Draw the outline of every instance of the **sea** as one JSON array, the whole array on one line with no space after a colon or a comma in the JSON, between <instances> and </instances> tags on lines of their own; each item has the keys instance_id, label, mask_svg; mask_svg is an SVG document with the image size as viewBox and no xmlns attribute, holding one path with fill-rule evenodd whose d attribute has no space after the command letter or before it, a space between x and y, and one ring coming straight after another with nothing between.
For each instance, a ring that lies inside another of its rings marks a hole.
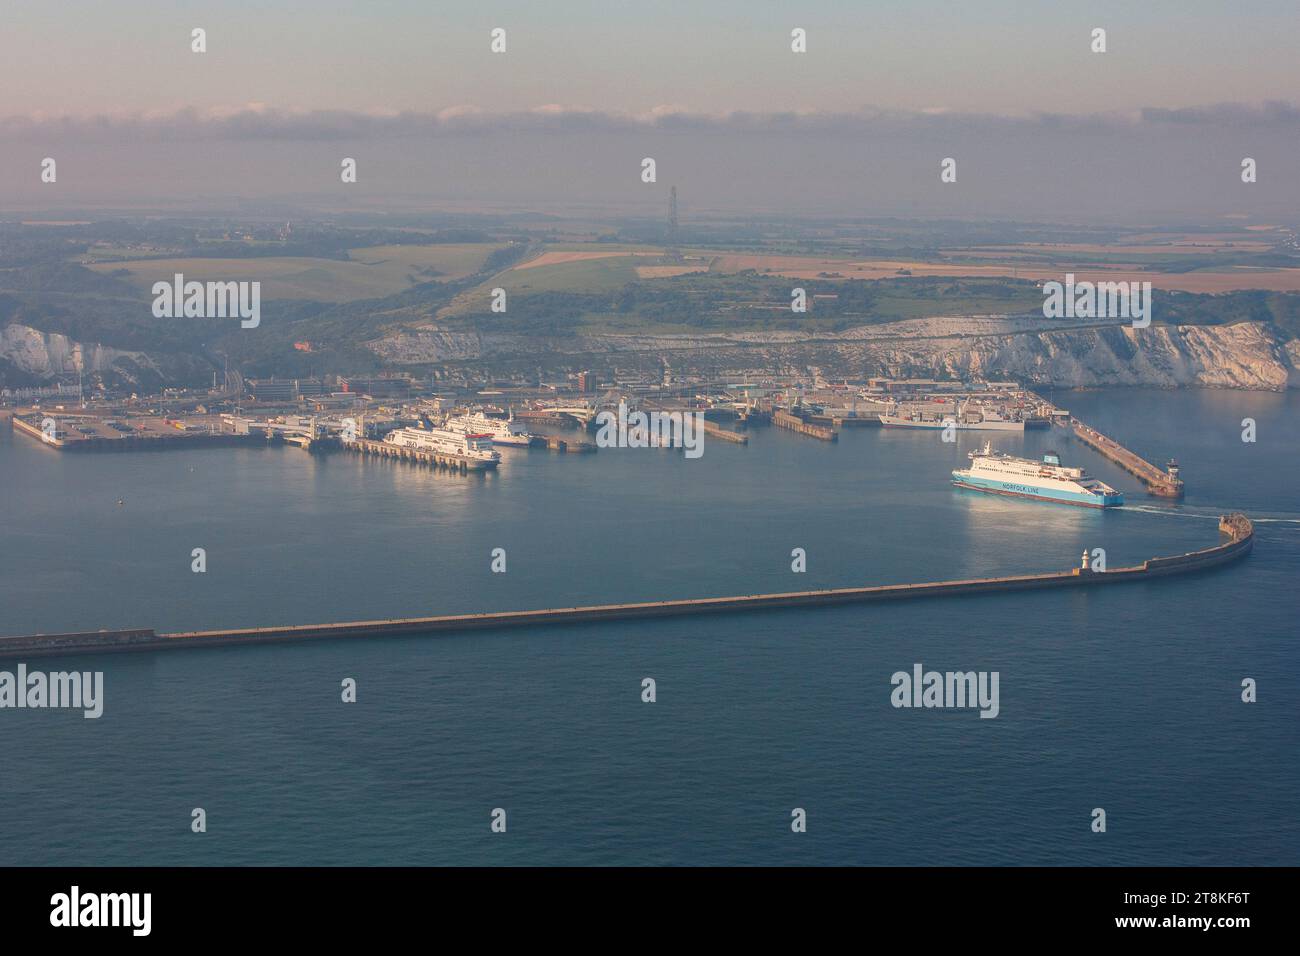
<instances>
[{"instance_id":1,"label":"sea","mask_svg":"<svg viewBox=\"0 0 1300 956\"><path fill-rule=\"evenodd\" d=\"M1070 569L1100 548L1111 568L1218 543L1217 515L1239 509L1256 520L1257 547L1243 562L1197 575L1101 588L458 634L23 660L29 670L103 672L103 711L0 708L0 865L1300 865L1300 649L1300 394L1115 389L1050 393L1055 402L1157 463L1177 457L1188 492L1178 504L1147 496L1138 481L1057 429L1005 435L845 427L834 445L772 427L755 429L746 447L706 438L701 458L666 449L604 449L588 456L506 448L496 474L461 477L397 462L280 446L108 454L60 453L0 429L0 635L142 627L163 631L354 620L912 582ZM949 473L989 437L1001 450L1033 457L1052 449L1126 493L1125 507L1102 512L954 489ZM987 720L974 708L895 708L893 674L927 670L998 673L999 713Z\"/></svg>"}]
</instances>

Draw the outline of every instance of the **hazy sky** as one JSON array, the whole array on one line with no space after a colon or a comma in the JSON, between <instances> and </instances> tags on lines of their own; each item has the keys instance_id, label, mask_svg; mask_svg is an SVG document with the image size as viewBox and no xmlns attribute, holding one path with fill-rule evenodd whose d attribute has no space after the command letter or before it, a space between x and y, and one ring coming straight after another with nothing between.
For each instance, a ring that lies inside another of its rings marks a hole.
<instances>
[{"instance_id":1,"label":"hazy sky","mask_svg":"<svg viewBox=\"0 0 1300 956\"><path fill-rule=\"evenodd\" d=\"M1295 55L1300 16L1298 0L884 0L524 0L515 3L486 0L129 0L6 0L0 37L0 115L102 113L236 107L255 102L290 110L332 109L434 111L463 103L507 112L553 103L611 111L643 112L665 104L703 113L745 110L855 110L864 106L985 112L1089 112L1294 98L1300 88L1300 58ZM189 53L189 30L197 25L208 30L209 52L201 57ZM1090 29L1107 28L1110 52L1098 57L1087 50ZM809 53L791 55L788 32L797 25L809 31ZM507 29L507 55L489 53L489 30Z\"/></svg>"},{"instance_id":2,"label":"hazy sky","mask_svg":"<svg viewBox=\"0 0 1300 956\"><path fill-rule=\"evenodd\" d=\"M673 181L699 206L818 212L1146 218L1251 215L1300 216L1298 0L1098 0L1069 4L1051 0L691 0L526 0L522 2L411 0L266 0L86 2L79 0L8 0L0 17L0 202L22 206L323 195L354 204L405 195L438 202L583 203L660 208L664 197L636 179L642 156L659 160L662 187ZM937 192L938 161L948 155L959 159L959 183ZM357 157L360 181L347 193L338 192L339 160ZM1260 182L1243 191L1237 168L1245 155L1260 161ZM48 155L60 161L57 184L40 183L38 163ZM790 53L790 29L808 30L808 54ZM207 29L208 53L190 53L190 29ZM493 26L507 30L507 54L488 51ZM1107 29L1108 53L1089 52L1093 27Z\"/></svg>"}]
</instances>

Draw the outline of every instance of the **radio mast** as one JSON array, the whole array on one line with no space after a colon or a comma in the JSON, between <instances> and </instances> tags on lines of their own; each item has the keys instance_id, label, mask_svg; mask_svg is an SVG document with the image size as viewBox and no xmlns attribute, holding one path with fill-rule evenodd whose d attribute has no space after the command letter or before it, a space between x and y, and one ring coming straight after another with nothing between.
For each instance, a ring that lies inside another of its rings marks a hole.
<instances>
[{"instance_id":1,"label":"radio mast","mask_svg":"<svg viewBox=\"0 0 1300 956\"><path fill-rule=\"evenodd\" d=\"M678 217L677 188L674 184L670 190L669 217L668 229L667 256L673 261L680 261L682 257L678 245L679 240L678 233Z\"/></svg>"}]
</instances>

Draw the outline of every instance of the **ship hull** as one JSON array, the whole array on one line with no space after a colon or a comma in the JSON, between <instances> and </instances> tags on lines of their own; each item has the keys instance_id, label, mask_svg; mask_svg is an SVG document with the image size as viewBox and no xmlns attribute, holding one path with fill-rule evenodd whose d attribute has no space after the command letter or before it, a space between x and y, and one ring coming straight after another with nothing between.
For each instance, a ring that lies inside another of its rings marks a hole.
<instances>
[{"instance_id":1,"label":"ship hull","mask_svg":"<svg viewBox=\"0 0 1300 956\"><path fill-rule=\"evenodd\" d=\"M1123 494L1118 492L1098 496L1082 492L1075 492L1064 489L1044 488L1018 484L994 479L986 479L955 471L952 476L952 481L955 486L970 490L1060 504L1091 508L1099 510L1122 505L1124 501Z\"/></svg>"},{"instance_id":2,"label":"ship hull","mask_svg":"<svg viewBox=\"0 0 1300 956\"><path fill-rule=\"evenodd\" d=\"M451 462L468 470L483 470L495 468L501 458L499 452L484 450L479 444L476 448L476 440L484 436L466 435L451 431L439 430L399 429L392 432L384 438L382 444L398 449L403 449Z\"/></svg>"},{"instance_id":3,"label":"ship hull","mask_svg":"<svg viewBox=\"0 0 1300 956\"><path fill-rule=\"evenodd\" d=\"M484 458L473 456L429 446L415 446L385 441L380 444L405 451L413 452L419 455L427 455L445 462L463 467L468 471L485 471L495 469L499 463L499 458Z\"/></svg>"},{"instance_id":4,"label":"ship hull","mask_svg":"<svg viewBox=\"0 0 1300 956\"><path fill-rule=\"evenodd\" d=\"M534 436L525 432L510 431L503 420L466 420L453 417L443 426L459 434L485 434L490 436L495 447L531 447Z\"/></svg>"},{"instance_id":5,"label":"ship hull","mask_svg":"<svg viewBox=\"0 0 1300 956\"><path fill-rule=\"evenodd\" d=\"M884 427L914 428L918 429L941 430L951 425L955 430L1023 432L1025 427L1024 422L1000 421L988 421L977 423L946 422L941 420L919 421L881 414L878 418Z\"/></svg>"},{"instance_id":6,"label":"ship hull","mask_svg":"<svg viewBox=\"0 0 1300 956\"><path fill-rule=\"evenodd\" d=\"M523 435L513 434L509 436L499 436L494 434L492 437L494 447L531 447L534 438L530 435Z\"/></svg>"}]
</instances>

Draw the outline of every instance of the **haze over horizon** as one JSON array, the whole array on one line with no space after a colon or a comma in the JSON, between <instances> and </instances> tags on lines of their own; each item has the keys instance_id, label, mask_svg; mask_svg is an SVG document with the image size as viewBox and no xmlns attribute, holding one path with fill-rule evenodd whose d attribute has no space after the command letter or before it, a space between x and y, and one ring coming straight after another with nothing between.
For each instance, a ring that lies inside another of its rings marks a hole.
<instances>
[{"instance_id":1,"label":"haze over horizon","mask_svg":"<svg viewBox=\"0 0 1300 956\"><path fill-rule=\"evenodd\" d=\"M405 0L368 6L363 17L344 3L139 3L123 10L67 0L10 10L0 57L0 205L15 209L200 208L266 200L336 210L476 207L597 208L658 216L672 182L680 189L684 209L795 215L983 217L1129 222L1291 221L1300 216L1294 147L1300 132L1300 72L1289 42L1300 22L1294 3L1154 2L1138 8L1106 0L1081 13L1052 9L1026 15L1021 4L1003 0L980 5L892 0L869 8L845 2L687 5L676 0L647 9L573 1L556 10L523 3L422 5ZM337 174L342 157L357 158L358 181L344 189ZM41 183L38 166L47 155L58 160L58 183ZM1240 182L1240 162L1249 155L1259 163L1258 183ZM658 162L658 183L642 184L639 163L648 155ZM940 186L939 162L955 157L959 181ZM808 53L790 52L790 29L807 29ZM207 30L207 53L190 52L190 30ZM504 55L488 49L493 27L508 31ZM1107 29L1107 53L1090 52L1090 32Z\"/></svg>"}]
</instances>

